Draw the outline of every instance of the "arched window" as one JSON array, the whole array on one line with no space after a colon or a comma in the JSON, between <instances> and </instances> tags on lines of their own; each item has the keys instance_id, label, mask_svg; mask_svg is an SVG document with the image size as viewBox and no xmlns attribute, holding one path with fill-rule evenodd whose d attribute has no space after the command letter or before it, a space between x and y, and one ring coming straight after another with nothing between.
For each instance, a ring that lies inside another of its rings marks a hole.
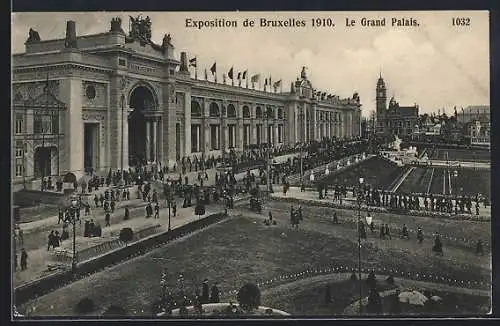
<instances>
[{"instance_id":1,"label":"arched window","mask_svg":"<svg viewBox=\"0 0 500 326\"><path fill-rule=\"evenodd\" d=\"M227 108L227 116L230 118L235 118L236 116L236 110L233 104L229 104Z\"/></svg>"},{"instance_id":2,"label":"arched window","mask_svg":"<svg viewBox=\"0 0 500 326\"><path fill-rule=\"evenodd\" d=\"M209 116L212 117L220 117L220 113L219 106L214 102L212 102L209 107Z\"/></svg>"},{"instance_id":3,"label":"arched window","mask_svg":"<svg viewBox=\"0 0 500 326\"><path fill-rule=\"evenodd\" d=\"M284 109L280 108L278 110L278 119L284 119L283 110Z\"/></svg>"},{"instance_id":4,"label":"arched window","mask_svg":"<svg viewBox=\"0 0 500 326\"><path fill-rule=\"evenodd\" d=\"M249 118L251 117L250 112L250 111L249 107L245 105L242 110L243 112L242 111L243 115L243 118Z\"/></svg>"},{"instance_id":5,"label":"arched window","mask_svg":"<svg viewBox=\"0 0 500 326\"><path fill-rule=\"evenodd\" d=\"M260 119L261 117L262 119L262 109L259 107L257 107L256 110L256 118Z\"/></svg>"},{"instance_id":6,"label":"arched window","mask_svg":"<svg viewBox=\"0 0 500 326\"><path fill-rule=\"evenodd\" d=\"M266 110L266 114L267 118L272 119L276 118L275 117L275 113L273 109L273 107L269 106L268 106Z\"/></svg>"},{"instance_id":7,"label":"arched window","mask_svg":"<svg viewBox=\"0 0 500 326\"><path fill-rule=\"evenodd\" d=\"M195 101L191 101L191 116L194 117L201 117L202 115L202 111L199 103Z\"/></svg>"}]
</instances>

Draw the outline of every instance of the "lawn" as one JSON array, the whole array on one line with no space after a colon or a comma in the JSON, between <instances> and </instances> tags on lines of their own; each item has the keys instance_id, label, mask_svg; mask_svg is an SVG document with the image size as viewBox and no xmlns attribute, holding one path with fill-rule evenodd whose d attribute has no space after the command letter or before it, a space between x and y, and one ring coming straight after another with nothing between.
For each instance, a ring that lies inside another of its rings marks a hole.
<instances>
[{"instance_id":1,"label":"lawn","mask_svg":"<svg viewBox=\"0 0 500 326\"><path fill-rule=\"evenodd\" d=\"M475 248L475 243L479 238L487 245L491 244L491 223L487 222L458 220L456 221L440 218L403 215L388 213L377 213L371 212L374 224L378 226L383 223L388 225L391 229L392 236L396 238L404 223L410 231L411 244L415 241L415 233L411 231L421 227L425 238L424 242L430 245L433 240L433 234L437 232L441 235L445 250L448 245L464 248L465 247L472 252ZM337 212L339 221L341 226L348 223L348 227L352 228L353 224L357 219L357 210L337 209L326 207L310 206L312 207L303 207L304 221L304 228L307 224L311 228L333 232L337 230L338 226L332 226L330 220L334 212ZM277 214L289 214L290 208L290 204L282 202L274 202L267 206L271 208L274 216ZM465 244L461 241L452 241L448 238L469 239L473 244ZM407 240L398 240L401 244L406 246ZM379 236L377 227L375 237ZM362 212L362 216L366 216L366 212Z\"/></svg>"},{"instance_id":2,"label":"lawn","mask_svg":"<svg viewBox=\"0 0 500 326\"><path fill-rule=\"evenodd\" d=\"M430 159L444 160L455 161L463 161L474 162L472 161L481 162L487 162L491 161L491 152L487 150L469 149L471 150L463 149L435 149L432 153ZM432 152L429 149L428 152Z\"/></svg>"},{"instance_id":3,"label":"lawn","mask_svg":"<svg viewBox=\"0 0 500 326\"><path fill-rule=\"evenodd\" d=\"M365 183L384 190L391 185L396 178L400 176L404 168L396 165L384 159L377 157L373 158L351 167L337 174L333 174L321 181L330 184L344 184L348 186L357 185L361 176L365 178Z\"/></svg>"},{"instance_id":4,"label":"lawn","mask_svg":"<svg viewBox=\"0 0 500 326\"><path fill-rule=\"evenodd\" d=\"M417 166L406 178L400 186L397 191L399 193L427 193L432 174L432 169L422 168Z\"/></svg>"},{"instance_id":5,"label":"lawn","mask_svg":"<svg viewBox=\"0 0 500 326\"><path fill-rule=\"evenodd\" d=\"M478 170L462 168L457 171L457 177L452 177L452 191L454 194L456 190L458 194L465 193L463 194L474 196L479 193L485 195L489 198L491 198L491 170L479 169Z\"/></svg>"},{"instance_id":6,"label":"lawn","mask_svg":"<svg viewBox=\"0 0 500 326\"><path fill-rule=\"evenodd\" d=\"M452 195L461 194L472 196L475 196L478 192L491 198L491 170L481 169L461 168L457 170L457 177L453 176L455 170L451 171L451 191ZM448 195L450 191L449 184L449 176L446 168L434 168L434 174L431 185L430 192L434 194L443 194L443 178L445 181L445 191Z\"/></svg>"},{"instance_id":7,"label":"lawn","mask_svg":"<svg viewBox=\"0 0 500 326\"><path fill-rule=\"evenodd\" d=\"M131 315L151 315L153 306L160 293L159 281L161 273L166 270L169 286L175 287L178 274L184 274L185 289L190 293L207 277L211 285L218 281L222 300L236 300L230 291L239 289L244 283L270 279L285 273L293 273L328 264L353 266L357 261L357 240L353 228L328 225L321 220L304 220L298 231L289 229L287 212L273 214L279 225L266 227L259 219L244 216L226 221L179 241L158 249L150 253L101 272L50 293L20 308L21 314L29 307L36 306L35 315L76 315L74 308L77 302L86 297L91 298L97 306L104 310L112 304L121 306ZM437 257L429 253L430 243L413 252L397 241L384 243L375 239L370 239L363 244L362 255L365 266L373 268L382 266L407 271L429 271L462 279L482 281L489 278L490 272L484 269L485 262L472 261L467 251L459 248L449 248L444 257Z\"/></svg>"},{"instance_id":8,"label":"lawn","mask_svg":"<svg viewBox=\"0 0 500 326\"><path fill-rule=\"evenodd\" d=\"M293 315L324 316L328 316L343 315L344 310L347 306L355 301L359 300L360 294L359 288L361 283L356 281L352 281L347 278L337 282L318 282L301 286L299 284L292 292L286 291L272 291L272 295L263 296L263 303L267 306L273 307L287 312ZM388 284L381 280L377 280L377 290L380 292L390 289L396 288L398 286ZM363 296L366 297L369 292L369 288L365 280L361 282ZM330 304L325 301L327 290L327 286L330 286L331 300Z\"/></svg>"},{"instance_id":9,"label":"lawn","mask_svg":"<svg viewBox=\"0 0 500 326\"><path fill-rule=\"evenodd\" d=\"M295 287L291 292L286 286L263 293L263 301L265 305L289 312L293 315L341 316L346 314L345 308L360 298L359 290L360 282L346 279L336 281L323 277L314 282L294 282ZM425 306L411 305L403 303L398 304L399 300L396 294L392 294L382 297L382 314L387 315L403 315L407 316L416 315L454 315L487 314L491 306L491 301L489 297L461 293L429 290L419 287L415 289L421 291L429 298L433 296L439 296L442 300L434 305L434 301L429 301ZM408 289L397 284L389 286L383 277L377 277L377 292L382 292L399 288L402 293ZM361 283L363 297L367 297L369 288L364 279ZM330 286L331 299L330 303L325 302L327 286ZM357 307L354 314L358 314ZM367 311L365 306L363 312Z\"/></svg>"}]
</instances>

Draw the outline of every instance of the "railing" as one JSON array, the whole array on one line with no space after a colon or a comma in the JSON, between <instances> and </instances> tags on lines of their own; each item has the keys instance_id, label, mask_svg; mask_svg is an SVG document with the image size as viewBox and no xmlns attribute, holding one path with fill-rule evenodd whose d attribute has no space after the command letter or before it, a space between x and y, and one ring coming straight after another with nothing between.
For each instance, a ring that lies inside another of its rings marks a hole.
<instances>
[{"instance_id":1,"label":"railing","mask_svg":"<svg viewBox=\"0 0 500 326\"><path fill-rule=\"evenodd\" d=\"M77 261L82 262L116 249L123 247L127 244L119 239L115 239L113 240L107 241L91 247L82 250L77 252ZM161 226L162 225L158 224L153 226L143 229L135 233L134 232L133 241L137 241L141 239L145 238L158 232ZM68 262L72 260L72 252L69 250L56 250L54 256L54 260L61 262Z\"/></svg>"}]
</instances>

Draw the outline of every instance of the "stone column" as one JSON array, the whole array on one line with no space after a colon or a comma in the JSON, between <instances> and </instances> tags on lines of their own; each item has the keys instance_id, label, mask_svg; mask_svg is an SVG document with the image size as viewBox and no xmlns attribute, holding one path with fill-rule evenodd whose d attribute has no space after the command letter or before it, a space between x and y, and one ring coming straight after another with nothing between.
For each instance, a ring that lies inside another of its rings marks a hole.
<instances>
[{"instance_id":1,"label":"stone column","mask_svg":"<svg viewBox=\"0 0 500 326\"><path fill-rule=\"evenodd\" d=\"M163 130L163 123L164 123L163 119L160 118L157 122L159 131L158 140L159 147L157 157L158 162L163 162L165 161L163 153L163 143L164 145L163 138L163 132L160 131Z\"/></svg>"},{"instance_id":2,"label":"stone column","mask_svg":"<svg viewBox=\"0 0 500 326\"><path fill-rule=\"evenodd\" d=\"M204 100L204 115L203 125L201 126L202 130L202 133L203 137L201 149L205 156L206 155L207 155L210 150L210 140L211 142L210 135L209 114L209 103L210 102L205 99Z\"/></svg>"},{"instance_id":3,"label":"stone column","mask_svg":"<svg viewBox=\"0 0 500 326\"><path fill-rule=\"evenodd\" d=\"M144 123L146 123L146 140L145 138L146 146L146 161L149 163L151 160L151 154L150 156L151 150L151 131L150 126L151 122L148 120Z\"/></svg>"},{"instance_id":4,"label":"stone column","mask_svg":"<svg viewBox=\"0 0 500 326\"><path fill-rule=\"evenodd\" d=\"M60 151L66 155L61 155L60 160L61 165L60 169L62 173L71 172L75 174L78 180L84 173L84 132L82 116L82 80L74 77L71 77L61 80L59 88L60 98L67 106L66 111L64 125L65 138L61 138L61 143L64 147L64 151Z\"/></svg>"},{"instance_id":5,"label":"stone column","mask_svg":"<svg viewBox=\"0 0 500 326\"><path fill-rule=\"evenodd\" d=\"M163 140L163 160L168 167L172 167L176 162L176 118L176 87L175 80L170 77L168 74L167 81L163 83L162 95L162 103L160 103L160 109L163 114L162 124ZM172 69L175 67L170 67L167 69Z\"/></svg>"},{"instance_id":6,"label":"stone column","mask_svg":"<svg viewBox=\"0 0 500 326\"><path fill-rule=\"evenodd\" d=\"M294 143L297 143L299 140L299 112L294 106L293 111L293 125L294 135L293 139Z\"/></svg>"},{"instance_id":7,"label":"stone column","mask_svg":"<svg viewBox=\"0 0 500 326\"><path fill-rule=\"evenodd\" d=\"M152 161L157 162L157 156L158 158L157 151L157 139L158 141L157 132L157 121L155 117L155 120L152 121L153 131L152 133L153 137L153 154Z\"/></svg>"},{"instance_id":8,"label":"stone column","mask_svg":"<svg viewBox=\"0 0 500 326\"><path fill-rule=\"evenodd\" d=\"M304 127L303 134L300 141L303 142L307 142L308 140L308 119L306 110L303 110L303 125Z\"/></svg>"},{"instance_id":9,"label":"stone column","mask_svg":"<svg viewBox=\"0 0 500 326\"><path fill-rule=\"evenodd\" d=\"M279 144L278 129L278 123L276 120L274 124L273 125L274 137L273 141L274 139L274 144L278 145Z\"/></svg>"},{"instance_id":10,"label":"stone column","mask_svg":"<svg viewBox=\"0 0 500 326\"><path fill-rule=\"evenodd\" d=\"M185 99L184 104L185 102L184 111L184 155L188 157L191 153L192 144L191 143L191 136L192 132L191 127L192 127L191 114L191 94L189 91L185 93Z\"/></svg>"},{"instance_id":11,"label":"stone column","mask_svg":"<svg viewBox=\"0 0 500 326\"><path fill-rule=\"evenodd\" d=\"M128 120L128 116L130 113L130 108L125 103L124 105L121 124L122 124L123 132L123 169L128 169L129 165L129 144L128 139L129 129ZM120 163L120 169L121 167L121 161Z\"/></svg>"},{"instance_id":12,"label":"stone column","mask_svg":"<svg viewBox=\"0 0 500 326\"><path fill-rule=\"evenodd\" d=\"M235 148L236 146L239 150L243 150L243 141L244 137L243 135L245 131L244 129L244 125L242 117L238 117L236 128L237 128L236 133L236 137Z\"/></svg>"},{"instance_id":13,"label":"stone column","mask_svg":"<svg viewBox=\"0 0 500 326\"><path fill-rule=\"evenodd\" d=\"M250 126L250 136L249 143L252 144L256 144L257 140L257 134L255 118L254 119L255 115L254 108L252 108Z\"/></svg>"}]
</instances>

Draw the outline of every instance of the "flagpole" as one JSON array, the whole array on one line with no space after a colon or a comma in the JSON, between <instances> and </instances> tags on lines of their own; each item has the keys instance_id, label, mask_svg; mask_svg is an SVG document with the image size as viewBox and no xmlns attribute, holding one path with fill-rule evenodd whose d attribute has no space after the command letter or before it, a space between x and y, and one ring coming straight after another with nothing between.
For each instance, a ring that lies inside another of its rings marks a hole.
<instances>
[{"instance_id":1,"label":"flagpole","mask_svg":"<svg viewBox=\"0 0 500 326\"><path fill-rule=\"evenodd\" d=\"M198 78L197 69L197 57L195 57L195 63L196 61L195 68L195 80L199 79Z\"/></svg>"}]
</instances>

